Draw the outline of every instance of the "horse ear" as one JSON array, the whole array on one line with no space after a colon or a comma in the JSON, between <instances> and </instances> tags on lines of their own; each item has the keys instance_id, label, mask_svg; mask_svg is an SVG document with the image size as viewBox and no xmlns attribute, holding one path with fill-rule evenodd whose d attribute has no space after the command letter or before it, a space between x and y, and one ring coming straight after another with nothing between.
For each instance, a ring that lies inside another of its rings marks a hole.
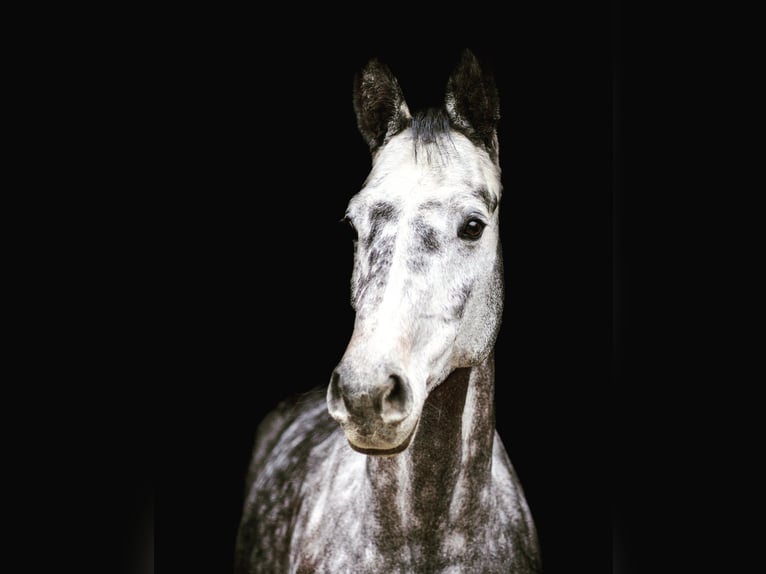
<instances>
[{"instance_id":1,"label":"horse ear","mask_svg":"<svg viewBox=\"0 0 766 574\"><path fill-rule=\"evenodd\" d=\"M406 127L411 119L411 115L397 80L388 67L375 59L371 59L364 70L356 75L354 83L353 98L358 127L363 137L368 144L372 153L390 138L398 133Z\"/></svg>"},{"instance_id":2,"label":"horse ear","mask_svg":"<svg viewBox=\"0 0 766 574\"><path fill-rule=\"evenodd\" d=\"M470 50L464 50L457 66L448 80L445 101L445 108L454 127L462 131L470 138L482 142L493 152L497 152L496 126L500 116L498 95L493 77L482 70L476 57Z\"/></svg>"}]
</instances>

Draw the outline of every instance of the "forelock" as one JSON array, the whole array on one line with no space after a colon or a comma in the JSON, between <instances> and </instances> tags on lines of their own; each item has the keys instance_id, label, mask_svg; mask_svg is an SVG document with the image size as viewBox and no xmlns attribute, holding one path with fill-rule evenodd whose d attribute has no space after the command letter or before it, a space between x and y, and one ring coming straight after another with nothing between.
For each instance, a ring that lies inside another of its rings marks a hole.
<instances>
[{"instance_id":1,"label":"forelock","mask_svg":"<svg viewBox=\"0 0 766 574\"><path fill-rule=\"evenodd\" d=\"M455 149L451 137L452 129L448 115L443 109L430 108L420 111L414 115L411 122L412 138L416 161L423 158L430 163L435 157L444 158L448 156L450 151Z\"/></svg>"}]
</instances>

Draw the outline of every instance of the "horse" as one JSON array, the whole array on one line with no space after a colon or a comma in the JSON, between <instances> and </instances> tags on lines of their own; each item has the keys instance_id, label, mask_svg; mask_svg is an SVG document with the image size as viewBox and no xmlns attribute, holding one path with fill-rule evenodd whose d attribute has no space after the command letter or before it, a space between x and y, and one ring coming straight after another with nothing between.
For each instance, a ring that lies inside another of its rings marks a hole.
<instances>
[{"instance_id":1,"label":"horse","mask_svg":"<svg viewBox=\"0 0 766 574\"><path fill-rule=\"evenodd\" d=\"M387 65L373 57L354 77L353 102L358 127L371 152L372 167L360 191L349 201L343 220L353 233L354 261L351 277L351 304L355 312L353 331L343 356L325 386L279 405L258 426L235 548L235 573L496 572L526 574L541 571L541 561L535 524L519 480L495 426L494 385L494 347L501 321L504 296L503 268L499 229L501 185L498 142L499 98L494 79L466 49L448 78L443 106L410 112L398 81Z\"/></svg>"}]
</instances>

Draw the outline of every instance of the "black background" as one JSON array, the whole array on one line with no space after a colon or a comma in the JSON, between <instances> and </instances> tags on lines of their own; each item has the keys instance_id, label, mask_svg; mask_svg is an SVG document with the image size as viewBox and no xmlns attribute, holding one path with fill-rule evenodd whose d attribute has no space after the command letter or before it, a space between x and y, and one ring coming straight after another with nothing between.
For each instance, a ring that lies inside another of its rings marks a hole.
<instances>
[{"instance_id":1,"label":"black background","mask_svg":"<svg viewBox=\"0 0 766 574\"><path fill-rule=\"evenodd\" d=\"M34 547L24 558L98 563L96 571L130 571L148 558L154 517L157 566L171 572L228 572L240 508L242 480L256 423L281 395L325 383L350 334L352 315L347 301L351 248L336 222L370 165L351 113L351 77L370 56L379 56L393 67L413 108L438 99L460 48L444 45L447 38L472 47L495 70L501 94L502 227L508 288L505 317L497 346L498 427L522 479L539 529L546 572L604 571L609 567L611 530L616 571L689 572L693 561L725 572L759 543L739 519L755 515L748 480L755 469L760 401L750 398L758 361L756 299L749 298L759 266L757 170L757 69L750 15L705 7L625 6L608 8L542 3L515 5L502 14L474 3L423 18L371 3L372 14L317 6L314 13L288 5L288 17L254 7L250 14L216 13L209 6L97 14L68 26L51 14L47 24L14 45L14 64L26 71L13 88L24 106L8 108L23 127L13 146L29 184L21 194L33 208L8 214L25 228L9 248L38 247L18 274L32 303L8 299L45 346L33 346L24 386L35 414L8 429L10 442L24 450L25 460L5 473L31 486L30 494L9 490L26 518L14 530ZM38 450L19 440L42 424L44 440ZM9 414L27 405L8 398ZM39 366L51 367L51 376L31 374Z\"/></svg>"},{"instance_id":2,"label":"black background","mask_svg":"<svg viewBox=\"0 0 766 574\"><path fill-rule=\"evenodd\" d=\"M447 78L460 53L459 47L390 48L316 44L295 52L216 34L214 41L168 47L152 66L153 81L147 86L153 132L143 160L158 168L142 195L146 206L147 237L146 284L154 320L143 351L157 361L149 388L153 399L156 542L156 563L169 571L230 572L244 478L256 424L284 395L326 384L347 343L354 322L348 294L352 258L350 240L338 221L369 170L370 156L356 128L351 99L352 77L371 56L379 57L396 73L411 109L441 104ZM500 212L506 279L505 315L496 347L496 424L523 484L538 528L546 572L604 572L611 567L610 476L611 422L609 416L613 316L612 309L612 76L609 29L571 49L567 22L542 19L504 40L471 48L494 74L501 98L500 153L504 191Z\"/></svg>"},{"instance_id":3,"label":"black background","mask_svg":"<svg viewBox=\"0 0 766 574\"><path fill-rule=\"evenodd\" d=\"M460 48L445 46L447 37L472 47L495 71L501 94L502 229L508 288L504 321L497 345L497 425L524 484L539 530L546 572L607 571L612 555L617 572L689 572L695 559L708 568L717 557L726 572L756 544L757 532L731 513L756 516L748 487L761 402L750 396L759 351L753 300L747 299L762 257L751 248L761 223L748 167L760 165L752 142L756 77L748 15L725 18L719 9L614 4L612 9L541 3L513 6L503 16L473 3L461 13L430 14L425 20L370 4L378 14L291 11L287 19L265 14L214 13L207 7L102 16L99 27L82 17L83 33L64 25L39 49L40 57L17 86L29 110L11 108L25 128L13 148L26 155L28 141L45 152L22 169L51 178L50 194L27 193L32 224L10 246L40 241L42 254L28 257L22 274L34 303L20 307L27 327L57 350L34 348L29 366L51 366L53 374L23 385L35 396L27 427L54 421L39 449L22 446L28 461L7 470L34 489L28 497L11 490L30 526L15 529L34 546L27 558L99 562L96 571L136 571L135 545L145 566L154 517L159 571L229 572L242 498L241 486L256 424L280 396L326 382L347 341L353 321L347 298L351 250L336 221L369 168L369 158L353 121L350 79L371 55L385 60L399 76L412 107L437 102ZM23 446L24 428L11 425L10 441ZM9 413L25 405L8 400ZM8 212L23 224L25 213Z\"/></svg>"}]
</instances>

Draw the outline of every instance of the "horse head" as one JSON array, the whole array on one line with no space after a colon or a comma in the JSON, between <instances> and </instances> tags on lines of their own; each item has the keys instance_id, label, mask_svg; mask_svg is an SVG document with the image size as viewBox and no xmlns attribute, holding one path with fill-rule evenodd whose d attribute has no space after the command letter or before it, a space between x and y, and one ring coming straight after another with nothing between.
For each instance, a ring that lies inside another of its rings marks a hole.
<instances>
[{"instance_id":1,"label":"horse head","mask_svg":"<svg viewBox=\"0 0 766 574\"><path fill-rule=\"evenodd\" d=\"M329 413L341 426L351 447L364 454L391 455L406 449L417 429L427 395L455 369L480 364L492 350L502 317L503 279L499 232L500 173L496 127L499 116L498 98L492 78L483 72L474 55L466 51L448 80L443 107L411 114L398 82L387 66L373 59L356 78L353 93L358 126L372 153L372 168L361 189L350 201L344 218L354 233L354 264L351 282L351 302L356 314L353 332L343 357L332 374L327 396Z\"/></svg>"}]
</instances>

